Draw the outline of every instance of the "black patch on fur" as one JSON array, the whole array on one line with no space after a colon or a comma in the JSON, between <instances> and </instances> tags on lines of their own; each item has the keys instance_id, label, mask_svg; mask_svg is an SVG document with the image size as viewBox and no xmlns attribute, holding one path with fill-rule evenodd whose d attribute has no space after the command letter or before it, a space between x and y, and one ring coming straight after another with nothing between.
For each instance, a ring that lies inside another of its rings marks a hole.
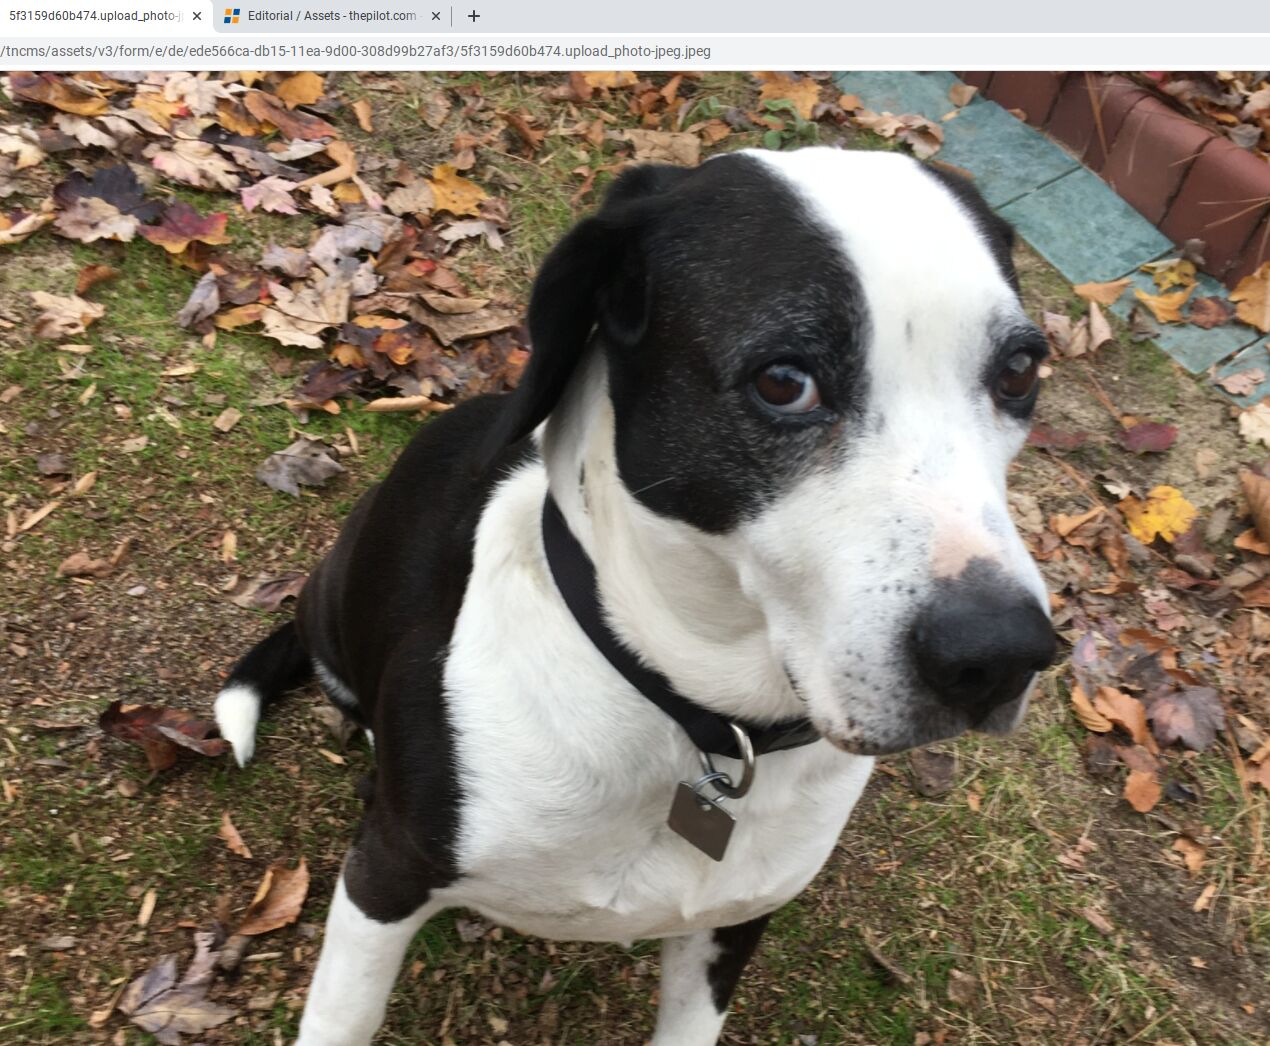
<instances>
[{"instance_id":1,"label":"black patch on fur","mask_svg":"<svg viewBox=\"0 0 1270 1046\"><path fill-rule=\"evenodd\" d=\"M534 451L523 440L505 449L483 476L474 480L471 466L505 399L480 396L433 420L414 437L382 483L365 494L346 521L335 546L310 577L300 597L296 622L303 645L357 695L360 713L376 732L376 764L367 807L345 870L349 894L367 915L384 922L402 919L427 899L429 891L452 883L459 874L453 853L461 798L442 682L444 660L470 575L475 529L495 482Z\"/></svg>"},{"instance_id":2,"label":"black patch on fur","mask_svg":"<svg viewBox=\"0 0 1270 1046\"><path fill-rule=\"evenodd\" d=\"M770 918L768 914L738 925L714 929L713 937L719 951L707 970L707 977L716 1010L721 1014L725 1012L744 968L752 956Z\"/></svg>"},{"instance_id":3,"label":"black patch on fur","mask_svg":"<svg viewBox=\"0 0 1270 1046\"><path fill-rule=\"evenodd\" d=\"M249 685L260 695L262 706L267 706L288 691L306 683L312 677L312 666L297 633L295 623L289 621L276 629L258 643L234 666L222 689L235 685Z\"/></svg>"},{"instance_id":4,"label":"black patch on fur","mask_svg":"<svg viewBox=\"0 0 1270 1046\"><path fill-rule=\"evenodd\" d=\"M863 293L839 245L777 173L753 157L726 155L694 169L635 167L618 179L598 213L582 222L550 253L539 274L530 303L531 360L507 413L491 434L490 449L527 433L550 413L586 351L606 351L616 420L616 454L622 482L650 509L711 532L729 531L784 490L841 435L840 421L854 416L865 399L863 349L869 333ZM761 366L790 361L814 374L825 408L806 418L776 417L753 397L750 382Z\"/></svg>"}]
</instances>

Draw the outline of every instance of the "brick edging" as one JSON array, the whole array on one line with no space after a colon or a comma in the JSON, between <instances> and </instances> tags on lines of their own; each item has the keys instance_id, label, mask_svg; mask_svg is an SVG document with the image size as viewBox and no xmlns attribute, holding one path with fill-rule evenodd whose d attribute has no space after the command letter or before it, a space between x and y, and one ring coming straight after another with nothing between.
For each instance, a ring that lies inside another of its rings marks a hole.
<instances>
[{"instance_id":1,"label":"brick edging","mask_svg":"<svg viewBox=\"0 0 1270 1046\"><path fill-rule=\"evenodd\" d=\"M1158 96L1122 75L1084 72L963 72L955 74L1006 109L1020 111L1028 124L1043 130L1096 173L1177 245L1194 238L1205 242L1203 269L1231 287L1270 258L1270 165L1166 105Z\"/></svg>"}]
</instances>

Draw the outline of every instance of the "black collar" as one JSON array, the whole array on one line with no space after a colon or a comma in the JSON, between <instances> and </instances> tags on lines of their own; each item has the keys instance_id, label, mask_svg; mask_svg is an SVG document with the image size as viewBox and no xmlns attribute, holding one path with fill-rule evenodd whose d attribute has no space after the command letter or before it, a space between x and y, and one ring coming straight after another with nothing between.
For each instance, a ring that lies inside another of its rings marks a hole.
<instances>
[{"instance_id":1,"label":"black collar","mask_svg":"<svg viewBox=\"0 0 1270 1046\"><path fill-rule=\"evenodd\" d=\"M543 506L542 527L546 557L554 580L571 613L593 644L628 682L682 727L699 750L707 754L739 758L740 754L728 718L695 704L677 692L664 676L643 664L616 636L606 622L600 603L594 565L567 525L554 498L548 492ZM766 725L736 721L750 736L756 754L803 746L820 739L808 719L787 719Z\"/></svg>"}]
</instances>

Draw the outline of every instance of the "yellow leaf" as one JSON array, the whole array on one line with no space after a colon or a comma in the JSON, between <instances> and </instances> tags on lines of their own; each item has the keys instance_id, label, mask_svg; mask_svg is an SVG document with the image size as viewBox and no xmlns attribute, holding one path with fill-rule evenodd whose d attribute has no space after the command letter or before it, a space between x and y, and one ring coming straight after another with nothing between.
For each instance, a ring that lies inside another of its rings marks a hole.
<instances>
[{"instance_id":1,"label":"yellow leaf","mask_svg":"<svg viewBox=\"0 0 1270 1046\"><path fill-rule=\"evenodd\" d=\"M1262 264L1254 273L1243 278L1229 296L1229 300L1237 302L1236 315L1239 319L1265 333L1270 332L1270 260Z\"/></svg>"},{"instance_id":2,"label":"yellow leaf","mask_svg":"<svg viewBox=\"0 0 1270 1046\"><path fill-rule=\"evenodd\" d=\"M1187 531L1197 516L1197 509L1175 487L1160 485L1150 491L1145 500L1132 496L1127 497L1118 503L1133 536L1144 543L1149 543L1159 536L1170 543Z\"/></svg>"},{"instance_id":3,"label":"yellow leaf","mask_svg":"<svg viewBox=\"0 0 1270 1046\"><path fill-rule=\"evenodd\" d=\"M336 344L331 351L330 358L344 367L366 368L366 363L360 349L353 344L340 342Z\"/></svg>"},{"instance_id":4,"label":"yellow leaf","mask_svg":"<svg viewBox=\"0 0 1270 1046\"><path fill-rule=\"evenodd\" d=\"M1173 258L1151 263L1140 266L1141 271L1150 273L1155 284L1161 292L1173 287L1192 288L1196 282L1196 267L1193 262L1180 258Z\"/></svg>"},{"instance_id":5,"label":"yellow leaf","mask_svg":"<svg viewBox=\"0 0 1270 1046\"><path fill-rule=\"evenodd\" d=\"M351 107L361 129L367 133L374 133L372 104L368 99L363 98L353 102Z\"/></svg>"},{"instance_id":6,"label":"yellow leaf","mask_svg":"<svg viewBox=\"0 0 1270 1046\"><path fill-rule=\"evenodd\" d=\"M807 77L803 77L796 80L786 74L778 72L760 72L755 75L763 85L760 92L760 102L786 100L792 102L797 113L803 120L810 120L815 106L819 100L820 91L819 84Z\"/></svg>"},{"instance_id":7,"label":"yellow leaf","mask_svg":"<svg viewBox=\"0 0 1270 1046\"><path fill-rule=\"evenodd\" d=\"M300 105L308 105L320 100L324 91L324 82L322 77L312 72L300 72L285 79L277 87L276 94L286 105L288 109L293 109Z\"/></svg>"},{"instance_id":8,"label":"yellow leaf","mask_svg":"<svg viewBox=\"0 0 1270 1046\"><path fill-rule=\"evenodd\" d=\"M173 118L179 115L184 108L184 103L167 100L160 92L143 92L135 95L132 101L132 107L145 113L151 117L165 130L170 129Z\"/></svg>"},{"instance_id":9,"label":"yellow leaf","mask_svg":"<svg viewBox=\"0 0 1270 1046\"><path fill-rule=\"evenodd\" d=\"M1182 290L1156 295L1149 294L1140 289L1135 289L1135 295L1152 313L1157 321L1163 323L1175 322L1180 323L1185 322L1180 309L1195 288L1193 286Z\"/></svg>"},{"instance_id":10,"label":"yellow leaf","mask_svg":"<svg viewBox=\"0 0 1270 1046\"><path fill-rule=\"evenodd\" d=\"M1127 277L1122 279L1104 283L1087 283L1074 286L1073 290L1078 296L1103 306L1108 307L1115 303L1121 296L1131 281Z\"/></svg>"},{"instance_id":11,"label":"yellow leaf","mask_svg":"<svg viewBox=\"0 0 1270 1046\"><path fill-rule=\"evenodd\" d=\"M462 177L452 165L440 164L433 169L433 177L428 181L434 193L436 209L447 211L457 216L474 216L479 214L479 203L489 197L484 190L473 182Z\"/></svg>"}]
</instances>

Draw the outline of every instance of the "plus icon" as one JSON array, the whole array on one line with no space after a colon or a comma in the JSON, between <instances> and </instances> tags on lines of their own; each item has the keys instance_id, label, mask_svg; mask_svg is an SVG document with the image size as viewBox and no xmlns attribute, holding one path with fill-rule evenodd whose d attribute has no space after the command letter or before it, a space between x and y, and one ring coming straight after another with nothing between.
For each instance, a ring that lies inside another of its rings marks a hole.
<instances>
[{"instance_id":1,"label":"plus icon","mask_svg":"<svg viewBox=\"0 0 1270 1046\"><path fill-rule=\"evenodd\" d=\"M478 12L474 8L471 13L466 16L475 23L480 16Z\"/></svg>"}]
</instances>

